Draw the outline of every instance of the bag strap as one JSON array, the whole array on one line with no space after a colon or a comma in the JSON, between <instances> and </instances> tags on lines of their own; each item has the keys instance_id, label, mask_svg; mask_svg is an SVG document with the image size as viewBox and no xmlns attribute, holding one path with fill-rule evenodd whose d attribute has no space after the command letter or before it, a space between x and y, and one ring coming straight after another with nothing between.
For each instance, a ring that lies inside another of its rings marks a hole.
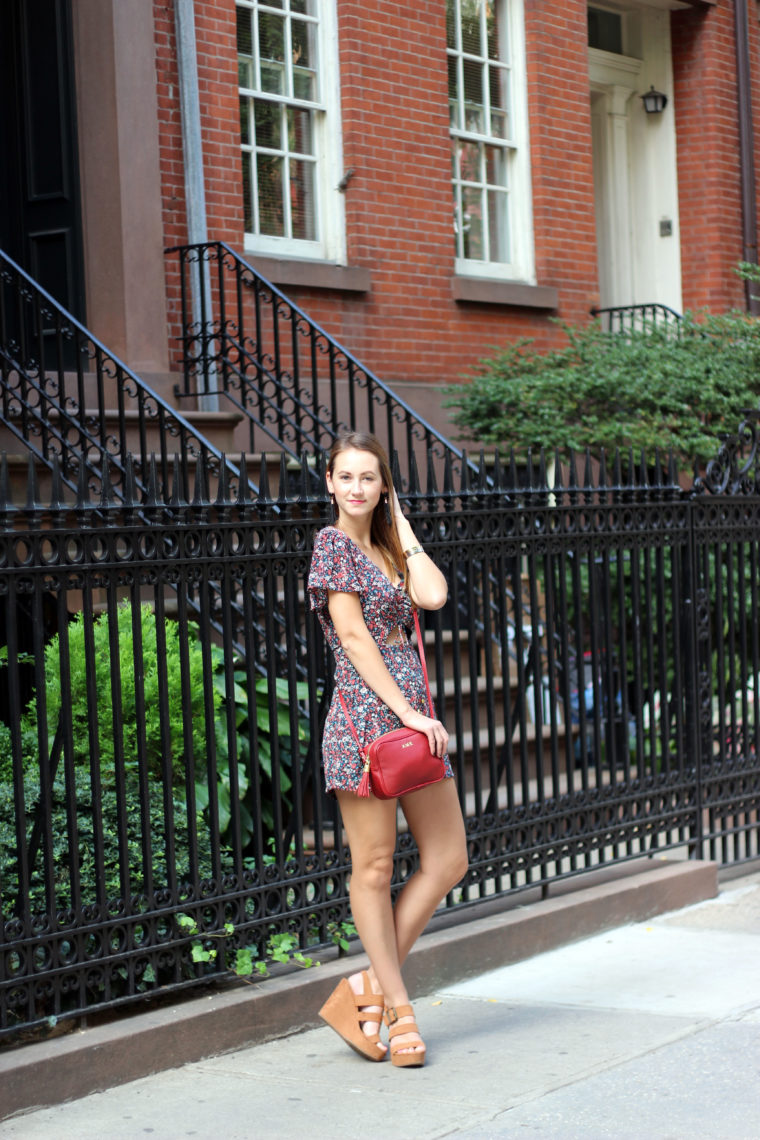
<instances>
[{"instance_id":1,"label":"bag strap","mask_svg":"<svg viewBox=\"0 0 760 1140\"><path fill-rule=\"evenodd\" d=\"M434 718L434 711L428 676L424 646L417 610L413 611L417 641L417 645L426 688L430 716ZM362 746L355 728L348 711L342 692L338 688L338 694L344 715L361 754Z\"/></svg>"}]
</instances>

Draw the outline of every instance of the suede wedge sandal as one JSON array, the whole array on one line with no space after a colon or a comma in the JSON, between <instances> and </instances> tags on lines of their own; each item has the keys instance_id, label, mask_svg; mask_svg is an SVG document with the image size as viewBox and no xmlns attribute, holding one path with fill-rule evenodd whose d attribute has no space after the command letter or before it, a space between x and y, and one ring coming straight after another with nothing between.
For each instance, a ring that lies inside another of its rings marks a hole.
<instances>
[{"instance_id":1,"label":"suede wedge sandal","mask_svg":"<svg viewBox=\"0 0 760 1140\"><path fill-rule=\"evenodd\" d=\"M421 1038L417 1024L414 1020L401 1024L398 1019L408 1017L414 1018L412 1006L407 1004L394 1007L387 1007L384 1013L384 1020L389 1029L388 1033L391 1063L397 1067L422 1067L425 1062L426 1050ZM416 1034L422 1047L417 1049L415 1042L405 1043L395 1040L407 1034ZM414 1051L404 1052L410 1049Z\"/></svg>"},{"instance_id":2,"label":"suede wedge sandal","mask_svg":"<svg viewBox=\"0 0 760 1140\"><path fill-rule=\"evenodd\" d=\"M383 1016L384 999L382 995L373 993L368 975L365 970L361 975L363 990L362 994L356 994L347 979L343 978L319 1011L319 1016L356 1052L372 1061L383 1061L388 1053L380 1042L379 1029ZM372 1034L364 1033L364 1024L374 1024L378 1030ZM374 1012L367 1007L379 1006Z\"/></svg>"}]
</instances>

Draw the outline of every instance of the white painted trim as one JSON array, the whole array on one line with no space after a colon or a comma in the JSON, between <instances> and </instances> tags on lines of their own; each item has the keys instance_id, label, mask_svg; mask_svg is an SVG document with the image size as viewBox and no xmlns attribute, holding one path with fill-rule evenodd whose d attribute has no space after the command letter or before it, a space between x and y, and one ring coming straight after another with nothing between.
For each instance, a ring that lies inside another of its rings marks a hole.
<instances>
[{"instance_id":1,"label":"white painted trim","mask_svg":"<svg viewBox=\"0 0 760 1140\"><path fill-rule=\"evenodd\" d=\"M316 211L321 238L316 242L248 233L244 234L244 250L249 253L291 259L322 260L341 265L346 265L345 204L343 192L339 188L343 175L343 150L337 9L337 0L319 0L318 42L320 98L325 110L315 125L316 137L315 147L317 174L315 191Z\"/></svg>"},{"instance_id":2,"label":"white painted trim","mask_svg":"<svg viewBox=\"0 0 760 1140\"><path fill-rule=\"evenodd\" d=\"M592 103L592 128L599 264L600 299L602 306L661 302L680 312L682 303L675 116L669 14L660 6L628 4L641 59L589 50L590 88L597 97ZM666 94L669 102L661 115L647 115L639 96L652 85ZM663 235L660 223L669 223L670 236Z\"/></svg>"},{"instance_id":3,"label":"white painted trim","mask_svg":"<svg viewBox=\"0 0 760 1140\"><path fill-rule=\"evenodd\" d=\"M523 0L505 0L508 26L509 60L511 72L512 119L513 123L512 138L517 143L510 143L509 180L508 202L511 257L509 262L481 261L455 257L455 273L459 276L496 279L536 285L533 222L529 119L528 115L525 30Z\"/></svg>"}]
</instances>

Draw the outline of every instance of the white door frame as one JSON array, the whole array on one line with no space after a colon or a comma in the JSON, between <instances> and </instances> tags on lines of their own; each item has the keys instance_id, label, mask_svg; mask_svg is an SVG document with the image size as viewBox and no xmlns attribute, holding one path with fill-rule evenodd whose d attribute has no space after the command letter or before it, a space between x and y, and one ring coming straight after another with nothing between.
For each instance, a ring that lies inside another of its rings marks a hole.
<instances>
[{"instance_id":1,"label":"white door frame","mask_svg":"<svg viewBox=\"0 0 760 1140\"><path fill-rule=\"evenodd\" d=\"M637 22L639 59L589 48L589 73L592 108L592 139L600 298L600 307L658 302L680 311L682 306L676 147L669 12L649 8L640 10ZM669 102L660 115L647 115L639 96L652 85L666 94Z\"/></svg>"}]
</instances>

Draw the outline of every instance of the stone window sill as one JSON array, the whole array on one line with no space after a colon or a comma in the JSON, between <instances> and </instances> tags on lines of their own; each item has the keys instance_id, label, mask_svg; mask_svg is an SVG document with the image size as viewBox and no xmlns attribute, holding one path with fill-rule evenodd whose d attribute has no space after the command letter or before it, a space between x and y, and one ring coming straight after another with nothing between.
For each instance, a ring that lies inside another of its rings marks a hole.
<instances>
[{"instance_id":1,"label":"stone window sill","mask_svg":"<svg viewBox=\"0 0 760 1140\"><path fill-rule=\"evenodd\" d=\"M368 293L371 288L371 274L369 269L310 260L261 257L248 252L242 254L243 259L273 284L279 286L314 288L356 293Z\"/></svg>"},{"instance_id":2,"label":"stone window sill","mask_svg":"<svg viewBox=\"0 0 760 1140\"><path fill-rule=\"evenodd\" d=\"M555 287L533 285L496 279L461 276L453 276L452 281L452 293L455 301L550 310L558 309L559 301L558 291Z\"/></svg>"}]
</instances>

